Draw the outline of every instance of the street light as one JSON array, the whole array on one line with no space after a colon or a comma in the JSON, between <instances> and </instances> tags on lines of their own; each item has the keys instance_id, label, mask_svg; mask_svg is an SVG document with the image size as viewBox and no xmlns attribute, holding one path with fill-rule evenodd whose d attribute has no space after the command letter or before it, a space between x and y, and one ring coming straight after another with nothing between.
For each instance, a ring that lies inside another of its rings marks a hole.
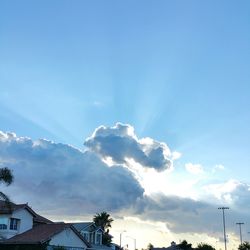
<instances>
[{"instance_id":1,"label":"street light","mask_svg":"<svg viewBox=\"0 0 250 250\"><path fill-rule=\"evenodd\" d=\"M224 234L224 238L225 250L227 250L226 240L226 236L225 223L225 216L224 211L225 209L229 209L229 207L220 207L217 209L221 209L223 213L223 224Z\"/></svg>"},{"instance_id":2,"label":"street light","mask_svg":"<svg viewBox=\"0 0 250 250\"><path fill-rule=\"evenodd\" d=\"M126 237L130 238L134 240L134 250L136 250L136 239L130 236L128 236Z\"/></svg>"},{"instance_id":3,"label":"street light","mask_svg":"<svg viewBox=\"0 0 250 250\"><path fill-rule=\"evenodd\" d=\"M126 233L126 230L123 230L120 234L120 247L121 249L122 239L122 235L125 231Z\"/></svg>"},{"instance_id":4,"label":"street light","mask_svg":"<svg viewBox=\"0 0 250 250\"><path fill-rule=\"evenodd\" d=\"M243 222L239 222L235 224L239 225L240 233L240 241L242 245L242 236L241 225L245 224Z\"/></svg>"}]
</instances>

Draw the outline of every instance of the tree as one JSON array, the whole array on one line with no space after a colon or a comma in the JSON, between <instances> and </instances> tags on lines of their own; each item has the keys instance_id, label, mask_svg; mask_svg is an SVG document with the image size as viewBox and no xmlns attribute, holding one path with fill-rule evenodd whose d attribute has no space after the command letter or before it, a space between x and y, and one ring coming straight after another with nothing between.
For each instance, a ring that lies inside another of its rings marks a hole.
<instances>
[{"instance_id":1,"label":"tree","mask_svg":"<svg viewBox=\"0 0 250 250\"><path fill-rule=\"evenodd\" d=\"M250 243L247 241L245 241L245 242L239 245L238 250L250 250Z\"/></svg>"},{"instance_id":2,"label":"tree","mask_svg":"<svg viewBox=\"0 0 250 250\"><path fill-rule=\"evenodd\" d=\"M113 221L113 220L107 212L100 212L102 213L98 213L94 216L93 221L97 227L98 226L101 227L101 228L104 232L102 238L102 243L105 245L110 246L110 245L112 241L112 237L109 233L109 228L111 228L111 224Z\"/></svg>"},{"instance_id":3,"label":"tree","mask_svg":"<svg viewBox=\"0 0 250 250\"><path fill-rule=\"evenodd\" d=\"M12 183L14 178L12 174L12 171L9 169L5 167L6 168L0 168L0 183L3 183L7 185L7 186L11 184ZM0 191L0 200L2 200L8 203L10 202L9 197L7 195Z\"/></svg>"},{"instance_id":4,"label":"tree","mask_svg":"<svg viewBox=\"0 0 250 250\"><path fill-rule=\"evenodd\" d=\"M198 250L215 250L215 248L208 244L204 243L199 243L197 247Z\"/></svg>"},{"instance_id":5,"label":"tree","mask_svg":"<svg viewBox=\"0 0 250 250\"><path fill-rule=\"evenodd\" d=\"M98 213L94 216L93 220L95 224L96 225L100 227L101 227L104 232L109 232L109 228L111 227L111 222L112 224L113 220L107 212L100 212L102 213Z\"/></svg>"},{"instance_id":6,"label":"tree","mask_svg":"<svg viewBox=\"0 0 250 250\"><path fill-rule=\"evenodd\" d=\"M187 242L188 241L184 240L177 246L183 250L188 250L192 249L192 244Z\"/></svg>"},{"instance_id":7,"label":"tree","mask_svg":"<svg viewBox=\"0 0 250 250\"><path fill-rule=\"evenodd\" d=\"M147 250L152 250L154 248L153 244L149 243L147 247Z\"/></svg>"}]
</instances>

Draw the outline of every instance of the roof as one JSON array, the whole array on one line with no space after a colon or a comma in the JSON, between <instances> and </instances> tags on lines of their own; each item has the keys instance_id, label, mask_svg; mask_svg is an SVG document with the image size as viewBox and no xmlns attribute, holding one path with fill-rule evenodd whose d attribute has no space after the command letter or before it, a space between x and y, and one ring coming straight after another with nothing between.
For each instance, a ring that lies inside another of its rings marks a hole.
<instances>
[{"instance_id":1,"label":"roof","mask_svg":"<svg viewBox=\"0 0 250 250\"><path fill-rule=\"evenodd\" d=\"M33 216L33 219L34 223L42 223L44 224L53 223L53 222L46 218L36 213L30 208L30 210L32 210L34 218Z\"/></svg>"},{"instance_id":2,"label":"roof","mask_svg":"<svg viewBox=\"0 0 250 250\"><path fill-rule=\"evenodd\" d=\"M81 235L72 225L73 224L61 223L52 223L50 224L42 224L38 225L31 229L21 234L19 234L5 241L4 240L4 244L41 244L47 242L55 235L69 228L85 243L87 247L91 247L90 245Z\"/></svg>"},{"instance_id":3,"label":"roof","mask_svg":"<svg viewBox=\"0 0 250 250\"><path fill-rule=\"evenodd\" d=\"M28 210L33 217L33 221L36 223L51 223L53 222L44 217L36 213L32 208L27 205L29 204L16 204L12 202L8 203L7 203L4 201L0 200L0 214L11 214L15 211L19 210L20 209L24 209Z\"/></svg>"},{"instance_id":4,"label":"roof","mask_svg":"<svg viewBox=\"0 0 250 250\"><path fill-rule=\"evenodd\" d=\"M14 203L10 202L6 202L2 200L0 200L0 214L11 214L12 212L22 208L24 208L28 205L26 204L18 204L18 205Z\"/></svg>"},{"instance_id":5,"label":"roof","mask_svg":"<svg viewBox=\"0 0 250 250\"><path fill-rule=\"evenodd\" d=\"M77 223L72 223L75 228L79 231L81 231L88 228L89 227L93 225L94 226L96 225L92 222L79 222Z\"/></svg>"}]
</instances>

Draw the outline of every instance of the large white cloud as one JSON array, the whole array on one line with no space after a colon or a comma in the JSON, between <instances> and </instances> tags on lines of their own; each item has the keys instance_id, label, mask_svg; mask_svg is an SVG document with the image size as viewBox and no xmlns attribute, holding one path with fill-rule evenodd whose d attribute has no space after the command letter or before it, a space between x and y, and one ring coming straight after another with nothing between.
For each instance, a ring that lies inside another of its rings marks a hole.
<instances>
[{"instance_id":1,"label":"large white cloud","mask_svg":"<svg viewBox=\"0 0 250 250\"><path fill-rule=\"evenodd\" d=\"M243 183L239 181L234 179L227 180L229 181L218 183L210 184L203 187L203 189L205 192L206 197L210 200L212 200L217 203L220 202L236 209L240 209L242 212L246 212L247 214L250 209L250 185L246 183Z\"/></svg>"},{"instance_id":2,"label":"large white cloud","mask_svg":"<svg viewBox=\"0 0 250 250\"><path fill-rule=\"evenodd\" d=\"M138 163L142 166L150 168L153 168L158 171L162 171L171 168L172 164L171 157L171 153L167 145L163 143L156 141L150 138L146 138L138 139L134 132L134 130L132 126L125 124L118 123L113 127L106 127L102 126L96 129L92 136L85 141L85 145L94 152L99 155L104 159L110 158L112 162L119 164L124 164L128 163L126 159L131 159Z\"/></svg>"},{"instance_id":3,"label":"large white cloud","mask_svg":"<svg viewBox=\"0 0 250 250\"><path fill-rule=\"evenodd\" d=\"M106 210L113 214L124 216L134 215L144 220L149 220L155 222L164 222L171 231L179 233L191 232L196 233L202 232L220 236L221 230L221 215L217 208L226 202L225 197L230 197L231 231L235 225L233 218L243 218L250 219L248 214L250 201L249 185L234 181L227 183L207 185L203 190L205 198L201 201L173 196L169 196L157 193L150 196L145 194L144 190L129 168L126 159L132 159L143 167L157 170L159 174L172 166L171 159L171 153L166 144L157 142L150 138L138 139L130 125L117 124L113 127L99 127L90 138L85 141L86 148L85 152L68 145L54 142L43 139L34 140L24 137L19 137L12 133L6 133L0 132L0 166L10 167L14 171L15 181L12 185L3 190L9 194L14 201L21 202L29 202L36 210L46 211L52 218L56 215L67 216L93 214L100 211ZM110 165L106 164L103 160L111 157ZM152 180L152 185L158 180Z\"/></svg>"}]
</instances>

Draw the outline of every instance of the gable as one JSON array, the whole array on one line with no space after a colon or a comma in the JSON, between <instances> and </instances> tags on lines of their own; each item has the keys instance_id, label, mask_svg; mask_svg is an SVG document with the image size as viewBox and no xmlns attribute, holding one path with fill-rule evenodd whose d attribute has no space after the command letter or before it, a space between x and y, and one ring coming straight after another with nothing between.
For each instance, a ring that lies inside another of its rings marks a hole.
<instances>
[{"instance_id":1,"label":"gable","mask_svg":"<svg viewBox=\"0 0 250 250\"><path fill-rule=\"evenodd\" d=\"M19 219L21 221L20 225L19 232L20 233L24 232L32 228L33 226L33 216L27 209L23 208L13 211L13 212L11 216L13 218Z\"/></svg>"},{"instance_id":2,"label":"gable","mask_svg":"<svg viewBox=\"0 0 250 250\"><path fill-rule=\"evenodd\" d=\"M100 226L96 231L98 233L104 233L104 232Z\"/></svg>"},{"instance_id":3,"label":"gable","mask_svg":"<svg viewBox=\"0 0 250 250\"><path fill-rule=\"evenodd\" d=\"M64 230L53 236L51 238L49 245L56 246L60 246L71 247L87 249L87 246L79 236L70 228L65 228Z\"/></svg>"}]
</instances>

